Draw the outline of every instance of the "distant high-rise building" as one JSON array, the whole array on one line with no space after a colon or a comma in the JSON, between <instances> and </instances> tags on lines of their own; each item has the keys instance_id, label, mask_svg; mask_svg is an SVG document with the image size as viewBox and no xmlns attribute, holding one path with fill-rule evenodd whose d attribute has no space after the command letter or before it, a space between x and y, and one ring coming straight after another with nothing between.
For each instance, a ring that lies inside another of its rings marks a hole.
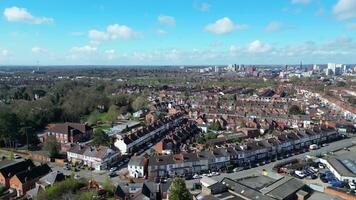
<instances>
[{"instance_id":1,"label":"distant high-rise building","mask_svg":"<svg viewBox=\"0 0 356 200\"><path fill-rule=\"evenodd\" d=\"M299 69L301 70L303 66L302 61L300 61L300 64Z\"/></svg>"},{"instance_id":2,"label":"distant high-rise building","mask_svg":"<svg viewBox=\"0 0 356 200\"><path fill-rule=\"evenodd\" d=\"M346 69L346 65L332 63L328 63L326 70L326 75L329 76L333 75L336 76L341 75L346 72L343 70Z\"/></svg>"},{"instance_id":3,"label":"distant high-rise building","mask_svg":"<svg viewBox=\"0 0 356 200\"><path fill-rule=\"evenodd\" d=\"M320 70L320 66L315 64L313 66L313 71L319 71Z\"/></svg>"},{"instance_id":4,"label":"distant high-rise building","mask_svg":"<svg viewBox=\"0 0 356 200\"><path fill-rule=\"evenodd\" d=\"M214 66L214 72L217 72L215 73L219 72L219 67L218 66Z\"/></svg>"}]
</instances>

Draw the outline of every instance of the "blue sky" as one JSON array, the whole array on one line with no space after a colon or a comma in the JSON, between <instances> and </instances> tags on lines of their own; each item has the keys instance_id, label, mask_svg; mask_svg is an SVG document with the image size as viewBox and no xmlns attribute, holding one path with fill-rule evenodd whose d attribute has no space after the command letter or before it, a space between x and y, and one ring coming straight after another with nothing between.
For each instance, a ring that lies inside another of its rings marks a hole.
<instances>
[{"instance_id":1,"label":"blue sky","mask_svg":"<svg viewBox=\"0 0 356 200\"><path fill-rule=\"evenodd\" d=\"M302 59L304 63L325 63L329 62L348 63L356 63L356 0L193 0L115 0L108 1L66 0L56 1L34 0L0 0L1 17L0 22L0 65L16 64L36 65L97 64L111 65L138 64L158 65L163 64L227 64L232 63L255 64L288 64L299 63Z\"/></svg>"}]
</instances>

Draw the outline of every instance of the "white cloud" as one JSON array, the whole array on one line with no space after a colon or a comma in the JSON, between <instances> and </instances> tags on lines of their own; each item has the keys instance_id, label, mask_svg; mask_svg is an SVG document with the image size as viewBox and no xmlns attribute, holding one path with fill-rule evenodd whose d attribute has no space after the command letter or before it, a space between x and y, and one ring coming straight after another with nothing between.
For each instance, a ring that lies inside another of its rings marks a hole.
<instances>
[{"instance_id":1,"label":"white cloud","mask_svg":"<svg viewBox=\"0 0 356 200\"><path fill-rule=\"evenodd\" d=\"M291 3L294 4L307 4L311 3L311 0L291 0Z\"/></svg>"},{"instance_id":2,"label":"white cloud","mask_svg":"<svg viewBox=\"0 0 356 200\"><path fill-rule=\"evenodd\" d=\"M97 48L89 45L84 45L86 46L77 47L73 47L70 49L70 53L76 53L80 54L84 53L82 54L95 53L97 50Z\"/></svg>"},{"instance_id":3,"label":"white cloud","mask_svg":"<svg viewBox=\"0 0 356 200\"><path fill-rule=\"evenodd\" d=\"M163 15L159 15L157 19L159 23L171 26L175 26L176 22L174 17L170 16Z\"/></svg>"},{"instance_id":4,"label":"white cloud","mask_svg":"<svg viewBox=\"0 0 356 200\"><path fill-rule=\"evenodd\" d=\"M356 30L356 23L349 23L349 25L348 23L346 27L351 30Z\"/></svg>"},{"instance_id":5,"label":"white cloud","mask_svg":"<svg viewBox=\"0 0 356 200\"><path fill-rule=\"evenodd\" d=\"M246 29L249 27L245 24L236 24L231 20L227 17L226 17L219 19L213 23L209 24L205 27L205 31L210 32L216 34L226 34L234 31L235 30L241 30Z\"/></svg>"},{"instance_id":6,"label":"white cloud","mask_svg":"<svg viewBox=\"0 0 356 200\"><path fill-rule=\"evenodd\" d=\"M354 18L356 18L356 1L354 0L338 0L337 4L333 7L333 13L338 16L337 17L338 19L343 20Z\"/></svg>"},{"instance_id":7,"label":"white cloud","mask_svg":"<svg viewBox=\"0 0 356 200\"><path fill-rule=\"evenodd\" d=\"M94 30L90 30L89 33L89 38L93 40L108 40L109 38L109 34L105 32L103 32L93 29Z\"/></svg>"},{"instance_id":8,"label":"white cloud","mask_svg":"<svg viewBox=\"0 0 356 200\"><path fill-rule=\"evenodd\" d=\"M266 26L265 31L268 32L274 32L280 30L283 26L284 25L280 22L276 21L273 21L271 22Z\"/></svg>"},{"instance_id":9,"label":"white cloud","mask_svg":"<svg viewBox=\"0 0 356 200\"><path fill-rule=\"evenodd\" d=\"M29 12L28 12L26 8L21 8L17 7L13 6L15 7L5 8L4 13L3 13L6 19L11 22L21 22L33 24L50 24L54 22L53 18L43 17L38 17L34 16Z\"/></svg>"},{"instance_id":10,"label":"white cloud","mask_svg":"<svg viewBox=\"0 0 356 200\"><path fill-rule=\"evenodd\" d=\"M210 10L211 6L210 4L203 2L204 3L199 3L201 4L197 5L197 9L202 12L208 12Z\"/></svg>"},{"instance_id":11,"label":"white cloud","mask_svg":"<svg viewBox=\"0 0 356 200\"><path fill-rule=\"evenodd\" d=\"M209 44L210 46L215 47L220 46L224 44L224 42L220 40L213 40L215 41L211 41Z\"/></svg>"},{"instance_id":12,"label":"white cloud","mask_svg":"<svg viewBox=\"0 0 356 200\"><path fill-rule=\"evenodd\" d=\"M157 31L156 29L156 34L160 36L166 35L168 33L166 31L162 29L158 29Z\"/></svg>"},{"instance_id":13,"label":"white cloud","mask_svg":"<svg viewBox=\"0 0 356 200\"><path fill-rule=\"evenodd\" d=\"M0 56L3 57L7 57L9 55L9 51L6 49L0 49Z\"/></svg>"},{"instance_id":14,"label":"white cloud","mask_svg":"<svg viewBox=\"0 0 356 200\"><path fill-rule=\"evenodd\" d=\"M44 51L43 49L37 46L33 46L35 47L32 47L31 52L36 54L40 53Z\"/></svg>"},{"instance_id":15,"label":"white cloud","mask_svg":"<svg viewBox=\"0 0 356 200\"><path fill-rule=\"evenodd\" d=\"M110 25L107 27L107 31L110 35L111 39L119 39L117 38L129 39L136 36L137 34L133 29L125 25L113 24L114 25Z\"/></svg>"},{"instance_id":16,"label":"white cloud","mask_svg":"<svg viewBox=\"0 0 356 200\"><path fill-rule=\"evenodd\" d=\"M108 60L113 60L115 56L115 50L113 49L108 49L110 50L105 50L105 53Z\"/></svg>"},{"instance_id":17,"label":"white cloud","mask_svg":"<svg viewBox=\"0 0 356 200\"><path fill-rule=\"evenodd\" d=\"M106 31L99 31L95 29L90 30L88 33L88 37L92 40L97 41L109 40L124 39L130 39L140 35L131 28L125 25L115 24L113 24L108 26L107 27Z\"/></svg>"},{"instance_id":18,"label":"white cloud","mask_svg":"<svg viewBox=\"0 0 356 200\"><path fill-rule=\"evenodd\" d=\"M242 50L243 49L234 45L231 45L229 49L230 53L237 54L235 53L240 53Z\"/></svg>"},{"instance_id":19,"label":"white cloud","mask_svg":"<svg viewBox=\"0 0 356 200\"><path fill-rule=\"evenodd\" d=\"M261 41L257 40L256 40L252 42L248 45L247 51L248 49L248 52L253 53L264 53L269 51L272 50L272 46L270 44L266 43L262 43Z\"/></svg>"}]
</instances>

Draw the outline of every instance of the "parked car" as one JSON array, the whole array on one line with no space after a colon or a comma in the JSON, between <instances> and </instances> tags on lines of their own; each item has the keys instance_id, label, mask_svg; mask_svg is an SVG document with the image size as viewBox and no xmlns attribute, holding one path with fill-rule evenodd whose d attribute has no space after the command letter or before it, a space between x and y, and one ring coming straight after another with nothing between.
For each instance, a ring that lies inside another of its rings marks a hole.
<instances>
[{"instance_id":1,"label":"parked car","mask_svg":"<svg viewBox=\"0 0 356 200\"><path fill-rule=\"evenodd\" d=\"M221 174L218 172L212 172L211 175L214 176L219 176Z\"/></svg>"},{"instance_id":2,"label":"parked car","mask_svg":"<svg viewBox=\"0 0 356 200\"><path fill-rule=\"evenodd\" d=\"M296 170L294 173L297 177L302 179L306 176L303 171Z\"/></svg>"},{"instance_id":3,"label":"parked car","mask_svg":"<svg viewBox=\"0 0 356 200\"><path fill-rule=\"evenodd\" d=\"M239 167L235 168L234 167L233 172L238 172L243 170L243 168Z\"/></svg>"},{"instance_id":4,"label":"parked car","mask_svg":"<svg viewBox=\"0 0 356 200\"><path fill-rule=\"evenodd\" d=\"M349 184L348 185L350 189L355 190L356 188L355 183L351 181L347 183Z\"/></svg>"},{"instance_id":5,"label":"parked car","mask_svg":"<svg viewBox=\"0 0 356 200\"><path fill-rule=\"evenodd\" d=\"M314 167L310 167L309 169L310 169L315 173L317 173L319 170L318 169Z\"/></svg>"},{"instance_id":6,"label":"parked car","mask_svg":"<svg viewBox=\"0 0 356 200\"><path fill-rule=\"evenodd\" d=\"M318 149L318 145L317 144L313 144L309 146L310 151L311 150L315 150Z\"/></svg>"},{"instance_id":7,"label":"parked car","mask_svg":"<svg viewBox=\"0 0 356 200\"><path fill-rule=\"evenodd\" d=\"M202 177L202 176L198 174L194 174L193 177L193 179L198 179Z\"/></svg>"},{"instance_id":8,"label":"parked car","mask_svg":"<svg viewBox=\"0 0 356 200\"><path fill-rule=\"evenodd\" d=\"M16 154L14 154L14 158L17 159L21 159L22 157Z\"/></svg>"},{"instance_id":9,"label":"parked car","mask_svg":"<svg viewBox=\"0 0 356 200\"><path fill-rule=\"evenodd\" d=\"M117 169L117 167L112 167L112 169L111 167L109 171L112 172L116 171Z\"/></svg>"},{"instance_id":10,"label":"parked car","mask_svg":"<svg viewBox=\"0 0 356 200\"><path fill-rule=\"evenodd\" d=\"M325 168L324 164L320 163L319 162L318 166L320 169L324 169Z\"/></svg>"},{"instance_id":11,"label":"parked car","mask_svg":"<svg viewBox=\"0 0 356 200\"><path fill-rule=\"evenodd\" d=\"M109 177L114 177L118 175L113 171L114 172L110 172L109 175Z\"/></svg>"},{"instance_id":12,"label":"parked car","mask_svg":"<svg viewBox=\"0 0 356 200\"><path fill-rule=\"evenodd\" d=\"M315 174L313 174L309 176L311 177L309 178L313 179L317 179L319 177Z\"/></svg>"},{"instance_id":13,"label":"parked car","mask_svg":"<svg viewBox=\"0 0 356 200\"><path fill-rule=\"evenodd\" d=\"M77 174L75 174L74 177L74 179L80 179L80 176Z\"/></svg>"}]
</instances>

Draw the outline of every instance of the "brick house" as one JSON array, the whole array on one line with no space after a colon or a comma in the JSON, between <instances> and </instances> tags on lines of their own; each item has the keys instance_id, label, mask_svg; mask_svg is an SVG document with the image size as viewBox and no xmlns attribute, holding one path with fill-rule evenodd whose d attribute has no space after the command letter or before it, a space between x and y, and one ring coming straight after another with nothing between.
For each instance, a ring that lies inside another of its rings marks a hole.
<instances>
[{"instance_id":1,"label":"brick house","mask_svg":"<svg viewBox=\"0 0 356 200\"><path fill-rule=\"evenodd\" d=\"M26 170L35 166L31 160L22 160L20 161L16 161L8 163L0 168L0 184L4 185L7 188L11 187L10 186L10 180L14 175L18 173Z\"/></svg>"},{"instance_id":2,"label":"brick house","mask_svg":"<svg viewBox=\"0 0 356 200\"><path fill-rule=\"evenodd\" d=\"M150 123L152 123L156 122L159 118L156 112L152 112L148 113L145 117L145 120Z\"/></svg>"},{"instance_id":3,"label":"brick house","mask_svg":"<svg viewBox=\"0 0 356 200\"><path fill-rule=\"evenodd\" d=\"M56 140L60 143L62 144L71 143L75 143L85 141L89 139L91 134L92 134L92 129L88 126L85 124L76 123L72 123L66 122L67 123L54 124L51 128L47 129L44 135L45 139L49 136L55 136Z\"/></svg>"},{"instance_id":4,"label":"brick house","mask_svg":"<svg viewBox=\"0 0 356 200\"><path fill-rule=\"evenodd\" d=\"M17 196L21 196L25 194L28 191L35 187L36 182L42 177L51 172L51 168L46 164L42 165L28 168L27 170L20 172L11 177L10 182L10 188L14 188L17 192Z\"/></svg>"}]
</instances>

